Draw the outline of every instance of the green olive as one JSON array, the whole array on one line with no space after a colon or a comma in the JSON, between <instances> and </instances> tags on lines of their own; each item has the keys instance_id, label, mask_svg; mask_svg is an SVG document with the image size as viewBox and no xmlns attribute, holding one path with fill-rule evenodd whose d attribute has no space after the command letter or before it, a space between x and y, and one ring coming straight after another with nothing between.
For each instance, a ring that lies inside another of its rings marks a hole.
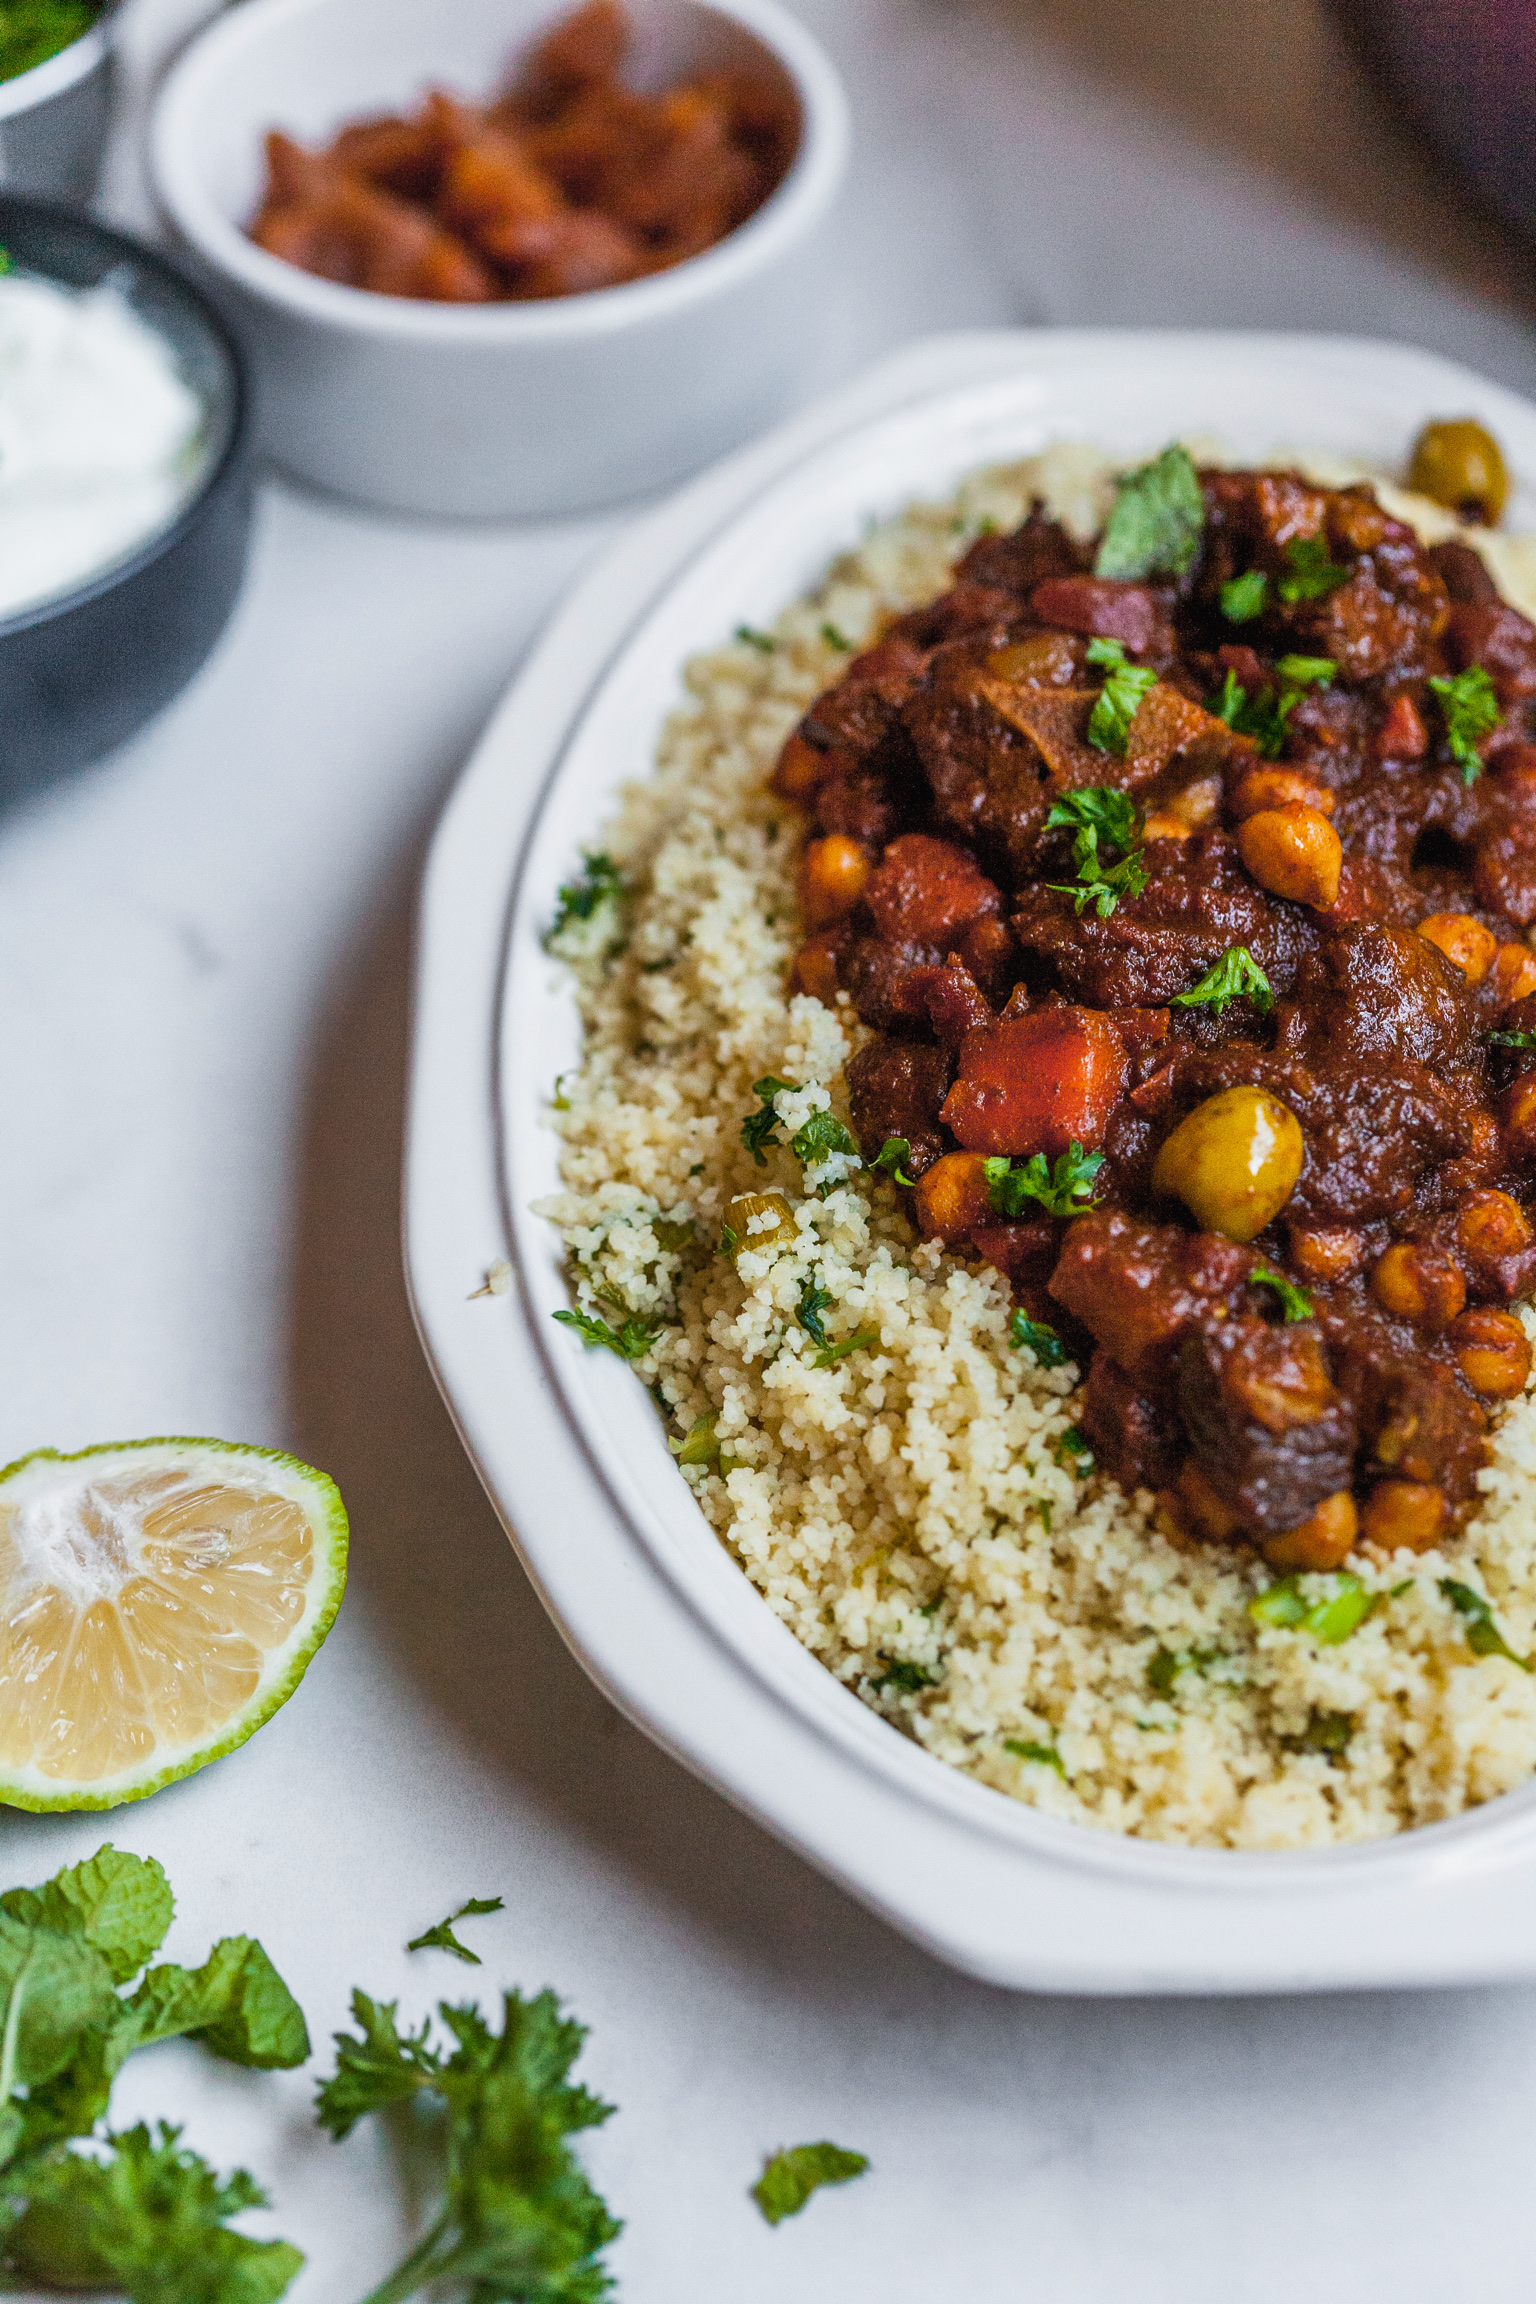
<instances>
[{"instance_id":1,"label":"green olive","mask_svg":"<svg viewBox=\"0 0 1536 2304\"><path fill-rule=\"evenodd\" d=\"M1290 1109L1263 1089L1245 1086L1225 1090L1196 1107L1164 1142L1154 1163L1153 1190L1182 1200L1202 1227L1245 1243L1256 1237L1288 1200L1300 1173L1305 1152L1301 1127Z\"/></svg>"},{"instance_id":2,"label":"green olive","mask_svg":"<svg viewBox=\"0 0 1536 2304\"><path fill-rule=\"evenodd\" d=\"M1414 447L1408 486L1468 520L1491 526L1497 523L1509 494L1508 474L1499 444L1483 426L1472 419L1434 421L1425 426Z\"/></svg>"}]
</instances>

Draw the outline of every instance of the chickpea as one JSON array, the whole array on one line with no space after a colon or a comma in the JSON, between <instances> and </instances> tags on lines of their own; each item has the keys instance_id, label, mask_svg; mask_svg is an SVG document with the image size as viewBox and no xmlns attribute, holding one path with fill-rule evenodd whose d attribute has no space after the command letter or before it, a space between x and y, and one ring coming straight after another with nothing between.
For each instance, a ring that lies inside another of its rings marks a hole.
<instances>
[{"instance_id":1,"label":"chickpea","mask_svg":"<svg viewBox=\"0 0 1536 2304\"><path fill-rule=\"evenodd\" d=\"M1242 862L1254 880L1269 893L1322 910L1332 905L1338 896L1342 866L1342 845L1326 816L1319 809L1296 801L1277 808L1264 808L1241 823L1236 839Z\"/></svg>"},{"instance_id":2,"label":"chickpea","mask_svg":"<svg viewBox=\"0 0 1536 2304\"><path fill-rule=\"evenodd\" d=\"M1499 945L1493 965L1495 988L1501 1007L1506 1007L1536 991L1536 953L1523 943L1512 941Z\"/></svg>"},{"instance_id":3,"label":"chickpea","mask_svg":"<svg viewBox=\"0 0 1536 2304\"><path fill-rule=\"evenodd\" d=\"M838 948L837 931L813 936L800 948L790 969L790 994L805 994L817 999L829 1008L836 1008L839 987L837 970Z\"/></svg>"},{"instance_id":4,"label":"chickpea","mask_svg":"<svg viewBox=\"0 0 1536 2304\"><path fill-rule=\"evenodd\" d=\"M1425 426L1414 446L1408 482L1410 488L1457 513L1461 518L1491 526L1497 524L1508 496L1508 474L1499 445L1484 426L1472 419L1434 421Z\"/></svg>"},{"instance_id":5,"label":"chickpea","mask_svg":"<svg viewBox=\"0 0 1536 2304\"><path fill-rule=\"evenodd\" d=\"M1449 1336L1462 1374L1472 1389L1487 1399L1507 1399L1524 1392L1533 1364L1533 1349L1518 1318L1514 1314L1484 1307L1467 1311L1451 1325Z\"/></svg>"},{"instance_id":6,"label":"chickpea","mask_svg":"<svg viewBox=\"0 0 1536 2304\"><path fill-rule=\"evenodd\" d=\"M958 1151L941 1157L918 1181L913 1199L919 1227L926 1237L937 1237L948 1243L967 1238L975 1227L995 1224L998 1219L990 1201L983 1155Z\"/></svg>"},{"instance_id":7,"label":"chickpea","mask_svg":"<svg viewBox=\"0 0 1536 2304\"><path fill-rule=\"evenodd\" d=\"M1372 1271L1370 1287L1378 1302L1389 1312L1428 1329L1442 1329L1457 1317L1466 1301L1466 1277L1444 1252L1426 1243L1403 1241L1388 1247Z\"/></svg>"},{"instance_id":8,"label":"chickpea","mask_svg":"<svg viewBox=\"0 0 1536 2304\"><path fill-rule=\"evenodd\" d=\"M1159 812L1178 824L1185 835L1203 830L1215 821L1220 811L1223 793L1222 778L1214 775L1196 778L1168 797Z\"/></svg>"},{"instance_id":9,"label":"chickpea","mask_svg":"<svg viewBox=\"0 0 1536 2304\"><path fill-rule=\"evenodd\" d=\"M734 1257L749 1249L755 1253L792 1244L799 1236L789 1202L779 1193L739 1195L730 1201L725 1212L724 1229L730 1241L727 1252Z\"/></svg>"},{"instance_id":10,"label":"chickpea","mask_svg":"<svg viewBox=\"0 0 1536 2304\"><path fill-rule=\"evenodd\" d=\"M1457 1243L1474 1263L1488 1263L1522 1252L1533 1240L1533 1228L1523 1209L1508 1193L1490 1188L1474 1192L1464 1204L1457 1222Z\"/></svg>"},{"instance_id":11,"label":"chickpea","mask_svg":"<svg viewBox=\"0 0 1536 2304\"><path fill-rule=\"evenodd\" d=\"M1247 770L1240 779L1231 800L1231 811L1238 820L1245 820L1258 813L1301 804L1331 818L1335 808L1335 794L1298 770L1288 768L1256 767Z\"/></svg>"},{"instance_id":12,"label":"chickpea","mask_svg":"<svg viewBox=\"0 0 1536 2304\"><path fill-rule=\"evenodd\" d=\"M1345 1279L1358 1269L1367 1252L1367 1243L1361 1234L1346 1227L1306 1229L1293 1227L1288 1235L1291 1259L1306 1279L1325 1284Z\"/></svg>"},{"instance_id":13,"label":"chickpea","mask_svg":"<svg viewBox=\"0 0 1536 2304\"><path fill-rule=\"evenodd\" d=\"M1359 1515L1352 1493L1342 1489L1325 1498L1304 1523L1264 1542L1262 1549L1269 1564L1282 1571L1324 1571L1338 1568L1353 1550L1359 1533Z\"/></svg>"},{"instance_id":14,"label":"chickpea","mask_svg":"<svg viewBox=\"0 0 1536 2304\"><path fill-rule=\"evenodd\" d=\"M1417 934L1433 945L1460 970L1469 986L1480 984L1493 964L1499 947L1491 931L1469 915L1453 913L1440 913L1432 916L1418 924Z\"/></svg>"},{"instance_id":15,"label":"chickpea","mask_svg":"<svg viewBox=\"0 0 1536 2304\"><path fill-rule=\"evenodd\" d=\"M1422 1482L1391 1479L1380 1481L1367 1501L1361 1520L1360 1541L1386 1555L1402 1549L1418 1553L1432 1548L1441 1536L1447 1519L1446 1499L1438 1488Z\"/></svg>"},{"instance_id":16,"label":"chickpea","mask_svg":"<svg viewBox=\"0 0 1536 2304\"><path fill-rule=\"evenodd\" d=\"M843 833L833 833L808 843L801 859L798 878L798 898L806 927L820 929L846 914L858 902L872 871L869 856L859 843Z\"/></svg>"},{"instance_id":17,"label":"chickpea","mask_svg":"<svg viewBox=\"0 0 1536 2304\"><path fill-rule=\"evenodd\" d=\"M812 745L796 730L786 741L770 780L770 788L780 797L797 802L804 802L833 769L831 754Z\"/></svg>"},{"instance_id":18,"label":"chickpea","mask_svg":"<svg viewBox=\"0 0 1536 2304\"><path fill-rule=\"evenodd\" d=\"M1499 1114L1506 1154L1512 1162L1523 1163L1536 1156L1536 1069L1525 1073L1506 1091L1500 1103Z\"/></svg>"},{"instance_id":19,"label":"chickpea","mask_svg":"<svg viewBox=\"0 0 1536 2304\"><path fill-rule=\"evenodd\" d=\"M1184 1119L1160 1147L1153 1169L1153 1191L1182 1199L1201 1226L1243 1243L1255 1239L1289 1198L1301 1171L1305 1150L1301 1128L1293 1113L1271 1093L1254 1087L1233 1087L1206 1100Z\"/></svg>"}]
</instances>

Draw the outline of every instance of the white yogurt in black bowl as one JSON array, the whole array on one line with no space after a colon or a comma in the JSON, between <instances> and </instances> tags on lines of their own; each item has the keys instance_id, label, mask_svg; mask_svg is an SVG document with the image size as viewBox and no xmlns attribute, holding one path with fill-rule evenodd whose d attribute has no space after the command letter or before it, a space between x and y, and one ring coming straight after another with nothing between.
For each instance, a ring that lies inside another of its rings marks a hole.
<instances>
[{"instance_id":1,"label":"white yogurt in black bowl","mask_svg":"<svg viewBox=\"0 0 1536 2304\"><path fill-rule=\"evenodd\" d=\"M0 198L0 240L9 268L0 273L0 799L80 765L121 744L180 690L204 662L234 607L244 570L252 505L247 396L241 356L208 300L159 254L70 210L31 200Z\"/></svg>"}]
</instances>

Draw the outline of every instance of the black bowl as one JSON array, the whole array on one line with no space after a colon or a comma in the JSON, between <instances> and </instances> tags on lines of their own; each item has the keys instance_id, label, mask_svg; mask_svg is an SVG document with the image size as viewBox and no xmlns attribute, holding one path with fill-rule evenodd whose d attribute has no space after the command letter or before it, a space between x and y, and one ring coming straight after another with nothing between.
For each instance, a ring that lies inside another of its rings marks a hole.
<instances>
[{"instance_id":1,"label":"black bowl","mask_svg":"<svg viewBox=\"0 0 1536 2304\"><path fill-rule=\"evenodd\" d=\"M0 241L17 267L77 287L95 286L111 276L141 318L169 342L183 378L202 401L206 416L200 469L190 497L171 523L127 555L68 591L0 620L0 801L97 758L129 738L184 687L212 650L237 600L247 557L252 501L249 390L242 356L211 303L171 263L142 244L60 204L0 196Z\"/></svg>"}]
</instances>

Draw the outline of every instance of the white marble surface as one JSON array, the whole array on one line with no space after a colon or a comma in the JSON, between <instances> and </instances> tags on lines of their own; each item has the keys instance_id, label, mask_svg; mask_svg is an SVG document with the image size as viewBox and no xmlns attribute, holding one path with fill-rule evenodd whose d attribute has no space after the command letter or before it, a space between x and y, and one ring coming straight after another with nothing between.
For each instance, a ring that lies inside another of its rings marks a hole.
<instances>
[{"instance_id":1,"label":"white marble surface","mask_svg":"<svg viewBox=\"0 0 1536 2304\"><path fill-rule=\"evenodd\" d=\"M354 1517L352 1594L302 1692L244 1753L105 1826L120 1843L160 1855L180 1892L177 1953L237 1927L261 1934L324 2041L355 1981L404 1999L552 1980L594 2028L586 2077L623 2107L587 2156L629 2228L613 2254L628 2304L875 2304L884 2299L1256 2304L1528 2298L1536 1992L1152 2006L1011 1998L953 1977L893 1937L648 1748L590 1689L538 1609L462 1459L413 1341L399 1273L396 1209L412 878L435 807L548 604L614 523L471 531L378 520L269 486L246 596L219 654L174 710L113 762L0 822L0 1174L8 1220L0 1234L0 1455L172 1429L290 1445L337 1475ZM812 0L805 9L847 72L862 136L822 358L828 378L919 330L1015 318L1340 326L1427 342L1528 387L1536 351L1519 256L1437 182L1370 97L1304 0L1067 0L919 7L906 0ZM269 2181L279 2208L262 2222L310 2251L297 2304L350 2304L380 2275L404 2237L381 2147L365 2136L335 2149L308 2124L309 2077L243 2076L173 2048L129 2068L118 2110L187 2117L191 2140ZM771 2234L744 2196L766 2148L825 2134L869 2152L876 2172ZM102 1823L5 1818L5 1878L31 1880L99 1843ZM478 1924L479 1974L401 1944L468 1893L505 1895L506 1914ZM146 69L198 0L129 0L128 37ZM114 209L142 216L130 116L110 183Z\"/></svg>"}]
</instances>

